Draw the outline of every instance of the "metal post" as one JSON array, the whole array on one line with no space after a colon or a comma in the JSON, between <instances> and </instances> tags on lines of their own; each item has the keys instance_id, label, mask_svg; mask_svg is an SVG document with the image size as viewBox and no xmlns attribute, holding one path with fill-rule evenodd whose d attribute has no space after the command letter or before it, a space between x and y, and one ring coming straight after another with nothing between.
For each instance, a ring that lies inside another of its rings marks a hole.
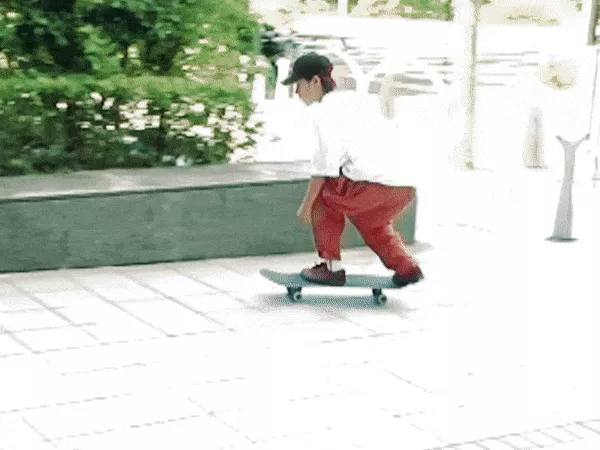
<instances>
[{"instance_id":1,"label":"metal post","mask_svg":"<svg viewBox=\"0 0 600 450\"><path fill-rule=\"evenodd\" d=\"M598 0L586 0L590 3L589 8L590 6L589 16L587 36L587 45L595 45L596 35L596 28L598 17Z\"/></svg>"},{"instance_id":2,"label":"metal post","mask_svg":"<svg viewBox=\"0 0 600 450\"><path fill-rule=\"evenodd\" d=\"M589 134L592 136L592 146L591 150L593 154L594 172L592 178L594 182L600 180L600 169L599 165L600 147L600 137L599 128L600 124L595 114L594 114L597 107L595 98L596 98L598 79L599 57L599 49L596 47L595 56L595 60L594 79L592 89L591 111L590 118Z\"/></svg>"},{"instance_id":3,"label":"metal post","mask_svg":"<svg viewBox=\"0 0 600 450\"><path fill-rule=\"evenodd\" d=\"M464 100L465 124L463 137L460 144L460 157L466 168L470 170L475 168L474 155L475 118L476 110L476 86L477 84L476 75L478 24L480 7L482 0L463 0L463 7L467 9L465 16L467 24L467 42L465 54L466 58L465 70L466 76L463 96Z\"/></svg>"}]
</instances>

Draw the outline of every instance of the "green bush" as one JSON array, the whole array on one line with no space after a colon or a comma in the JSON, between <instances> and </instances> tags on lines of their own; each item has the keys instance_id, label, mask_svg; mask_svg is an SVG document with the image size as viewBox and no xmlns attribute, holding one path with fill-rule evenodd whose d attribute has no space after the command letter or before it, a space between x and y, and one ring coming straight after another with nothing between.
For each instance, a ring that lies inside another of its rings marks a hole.
<instances>
[{"instance_id":1,"label":"green bush","mask_svg":"<svg viewBox=\"0 0 600 450\"><path fill-rule=\"evenodd\" d=\"M253 138L259 124L252 123L252 107L245 89L223 89L200 84L184 78L147 76L130 78L121 75L101 80L85 75L72 75L63 77L34 79L23 77L14 77L3 80L0 89L0 175L19 175L32 173L61 171L205 164L223 162L236 149L243 149L256 143Z\"/></svg>"},{"instance_id":2,"label":"green bush","mask_svg":"<svg viewBox=\"0 0 600 450\"><path fill-rule=\"evenodd\" d=\"M0 51L6 55L13 69L34 75L41 74L83 73L108 76L121 72L133 71L165 75L179 73L178 62L187 47L195 47L199 39L208 39L240 53L256 54L259 48L259 25L249 12L247 0L111 0L23 0L0 4ZM206 50L200 59L210 56Z\"/></svg>"},{"instance_id":3,"label":"green bush","mask_svg":"<svg viewBox=\"0 0 600 450\"><path fill-rule=\"evenodd\" d=\"M395 16L414 19L431 19L448 21L453 19L453 11L452 0L399 0L392 10L391 14ZM373 16L386 16L390 14L386 7L390 0L376 0L373 4ZM359 3L359 0L349 0L349 8L352 9ZM329 4L337 6L339 0L324 0Z\"/></svg>"},{"instance_id":4,"label":"green bush","mask_svg":"<svg viewBox=\"0 0 600 450\"><path fill-rule=\"evenodd\" d=\"M264 71L253 65L255 56L260 52L260 29L256 20L248 11L248 0L24 0L16 2L0 2L0 167L0 176L53 171L216 163L226 161L233 151L251 146L259 124L253 124L250 92L253 73Z\"/></svg>"}]
</instances>

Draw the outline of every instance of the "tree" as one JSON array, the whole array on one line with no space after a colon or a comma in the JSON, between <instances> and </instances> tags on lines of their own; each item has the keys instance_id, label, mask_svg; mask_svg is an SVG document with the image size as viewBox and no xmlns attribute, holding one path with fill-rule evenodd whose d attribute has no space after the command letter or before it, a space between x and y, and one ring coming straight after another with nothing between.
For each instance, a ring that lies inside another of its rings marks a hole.
<instances>
[{"instance_id":1,"label":"tree","mask_svg":"<svg viewBox=\"0 0 600 450\"><path fill-rule=\"evenodd\" d=\"M197 41L209 34L215 37L224 45L253 53L258 45L258 24L248 11L247 2L243 0L113 0L109 3L105 0L21 0L17 2L6 1L0 7L0 49L10 61L26 72L39 72L51 74L84 73L100 76L107 76L128 70L132 58L129 50L133 47L144 72L159 75L171 74L178 71L177 63L187 47L197 47ZM201 24L211 24L210 33Z\"/></svg>"}]
</instances>

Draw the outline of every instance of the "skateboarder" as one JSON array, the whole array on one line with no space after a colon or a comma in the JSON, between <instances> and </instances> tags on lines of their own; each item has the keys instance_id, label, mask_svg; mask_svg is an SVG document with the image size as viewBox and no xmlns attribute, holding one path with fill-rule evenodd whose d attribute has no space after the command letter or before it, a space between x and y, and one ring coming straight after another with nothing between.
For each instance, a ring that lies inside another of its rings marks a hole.
<instances>
[{"instance_id":1,"label":"skateboarder","mask_svg":"<svg viewBox=\"0 0 600 450\"><path fill-rule=\"evenodd\" d=\"M306 105L314 132L314 152L310 182L303 202L298 211L298 217L303 224L312 224L315 246L321 261L313 267L302 270L301 275L304 280L326 285L343 286L346 282L346 272L341 266L341 241L346 219L355 225L365 242L378 256L387 268L394 271L393 282L400 287L418 282L423 276L419 266L409 254L402 238L394 229L394 221L404 213L415 197L415 189L403 187L398 172L400 168L393 164L393 152L399 151L391 133L391 126L387 125L379 112L369 112L369 106L357 97L346 92L335 91L336 84L332 77L333 66L327 57L314 53L308 53L297 59L288 78L282 82L285 86L296 83L296 93Z\"/></svg>"}]
</instances>

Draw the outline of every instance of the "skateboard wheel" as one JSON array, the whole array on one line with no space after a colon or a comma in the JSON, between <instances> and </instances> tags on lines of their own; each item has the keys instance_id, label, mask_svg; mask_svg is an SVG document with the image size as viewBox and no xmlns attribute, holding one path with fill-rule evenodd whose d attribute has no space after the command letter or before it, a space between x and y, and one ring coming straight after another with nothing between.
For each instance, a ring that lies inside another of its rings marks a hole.
<instances>
[{"instance_id":1,"label":"skateboard wheel","mask_svg":"<svg viewBox=\"0 0 600 450\"><path fill-rule=\"evenodd\" d=\"M293 302L297 302L301 300L302 298L301 289L295 288L288 288L287 291L288 291L288 295Z\"/></svg>"},{"instance_id":2,"label":"skateboard wheel","mask_svg":"<svg viewBox=\"0 0 600 450\"><path fill-rule=\"evenodd\" d=\"M375 301L375 303L379 305L383 305L387 303L387 298L385 294L383 294L382 289L375 288L372 290Z\"/></svg>"},{"instance_id":3,"label":"skateboard wheel","mask_svg":"<svg viewBox=\"0 0 600 450\"><path fill-rule=\"evenodd\" d=\"M375 297L375 303L379 305L384 305L387 303L387 299L386 295L382 294L381 294Z\"/></svg>"}]
</instances>

